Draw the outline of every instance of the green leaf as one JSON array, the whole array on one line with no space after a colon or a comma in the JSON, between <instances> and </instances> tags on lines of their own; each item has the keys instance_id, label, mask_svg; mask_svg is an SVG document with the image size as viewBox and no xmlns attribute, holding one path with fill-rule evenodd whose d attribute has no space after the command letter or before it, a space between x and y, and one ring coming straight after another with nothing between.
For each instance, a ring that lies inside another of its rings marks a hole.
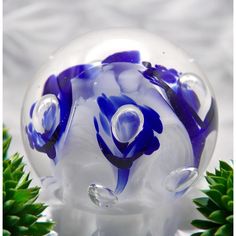
<instances>
[{"instance_id":1,"label":"green leaf","mask_svg":"<svg viewBox=\"0 0 236 236\"><path fill-rule=\"evenodd\" d=\"M213 180L211 181L214 181L215 184L221 184L225 186L226 186L227 182L227 180L223 177L221 177L213 175L214 176L209 177Z\"/></svg>"},{"instance_id":2,"label":"green leaf","mask_svg":"<svg viewBox=\"0 0 236 236\"><path fill-rule=\"evenodd\" d=\"M233 188L229 188L227 191L227 194L230 200L233 200Z\"/></svg>"},{"instance_id":3,"label":"green leaf","mask_svg":"<svg viewBox=\"0 0 236 236\"><path fill-rule=\"evenodd\" d=\"M219 226L219 225L210 221L204 220L193 220L191 223L192 225L200 229L205 229L214 228L218 226Z\"/></svg>"},{"instance_id":4,"label":"green leaf","mask_svg":"<svg viewBox=\"0 0 236 236\"><path fill-rule=\"evenodd\" d=\"M233 176L231 173L230 176L228 177L227 184L228 189L229 188L233 188Z\"/></svg>"},{"instance_id":5,"label":"green leaf","mask_svg":"<svg viewBox=\"0 0 236 236\"><path fill-rule=\"evenodd\" d=\"M200 229L205 230L192 235L193 236L231 236L233 232L233 168L225 162L221 161L220 164L220 169L215 169L215 174L207 172L206 179L209 185L210 190L205 190L201 191L208 196L206 197L198 198L193 200L197 206L197 210L203 214L208 220L193 220L191 224Z\"/></svg>"},{"instance_id":6,"label":"green leaf","mask_svg":"<svg viewBox=\"0 0 236 236\"><path fill-rule=\"evenodd\" d=\"M21 170L17 170L12 173L12 177L15 181L19 182L17 181L21 181L20 180L24 174L25 173Z\"/></svg>"},{"instance_id":7,"label":"green leaf","mask_svg":"<svg viewBox=\"0 0 236 236\"><path fill-rule=\"evenodd\" d=\"M6 159L7 160L3 160L3 170L5 170L9 165L11 163L10 160Z\"/></svg>"},{"instance_id":8,"label":"green leaf","mask_svg":"<svg viewBox=\"0 0 236 236\"><path fill-rule=\"evenodd\" d=\"M227 209L231 212L233 212L233 208L234 202L233 201L229 201L227 205L229 207Z\"/></svg>"},{"instance_id":9,"label":"green leaf","mask_svg":"<svg viewBox=\"0 0 236 236\"><path fill-rule=\"evenodd\" d=\"M11 158L11 165L12 171L15 171L18 167L23 165L24 166L23 162L22 164L23 157L20 157L19 153L15 153Z\"/></svg>"},{"instance_id":10,"label":"green leaf","mask_svg":"<svg viewBox=\"0 0 236 236\"><path fill-rule=\"evenodd\" d=\"M4 182L4 186L3 186L5 190L6 188L6 192L8 189L15 188L17 185L17 181L12 180L8 180Z\"/></svg>"},{"instance_id":11,"label":"green leaf","mask_svg":"<svg viewBox=\"0 0 236 236\"><path fill-rule=\"evenodd\" d=\"M212 212L212 210L207 208L201 207L196 209L201 213L201 214L207 218L209 217L209 216Z\"/></svg>"},{"instance_id":12,"label":"green leaf","mask_svg":"<svg viewBox=\"0 0 236 236\"><path fill-rule=\"evenodd\" d=\"M221 226L217 231L216 230L215 236L227 236L225 235L229 236L233 235L233 233L232 226L228 224L226 225Z\"/></svg>"},{"instance_id":13,"label":"green leaf","mask_svg":"<svg viewBox=\"0 0 236 236\"><path fill-rule=\"evenodd\" d=\"M211 229L207 230L200 235L202 236L214 236L214 234L216 230L214 229Z\"/></svg>"},{"instance_id":14,"label":"green leaf","mask_svg":"<svg viewBox=\"0 0 236 236\"><path fill-rule=\"evenodd\" d=\"M6 125L3 125L3 130L2 128L3 136L3 142L6 138L7 140L7 137L9 137L8 129L4 126Z\"/></svg>"},{"instance_id":15,"label":"green leaf","mask_svg":"<svg viewBox=\"0 0 236 236\"><path fill-rule=\"evenodd\" d=\"M207 207L209 200L209 198L205 197L200 197L202 198L197 198L192 201L198 206L203 207Z\"/></svg>"},{"instance_id":16,"label":"green leaf","mask_svg":"<svg viewBox=\"0 0 236 236\"><path fill-rule=\"evenodd\" d=\"M28 188L29 184L30 184L31 180L29 180L29 174L24 174L20 180L19 180L17 185L16 188L21 189L23 189Z\"/></svg>"},{"instance_id":17,"label":"green leaf","mask_svg":"<svg viewBox=\"0 0 236 236\"><path fill-rule=\"evenodd\" d=\"M8 137L7 139L3 141L3 159L4 161L7 157L7 153L11 142L11 137Z\"/></svg>"},{"instance_id":18,"label":"green leaf","mask_svg":"<svg viewBox=\"0 0 236 236\"><path fill-rule=\"evenodd\" d=\"M12 172L12 178L16 179L17 180L21 180L19 179L23 176L24 172L23 173L24 166L25 165L21 164L13 171Z\"/></svg>"},{"instance_id":19,"label":"green leaf","mask_svg":"<svg viewBox=\"0 0 236 236\"><path fill-rule=\"evenodd\" d=\"M26 189L19 189L15 192L14 197L15 201L19 203L26 202L24 203L28 202L38 196L39 190L39 188L38 188L34 187L36 188Z\"/></svg>"},{"instance_id":20,"label":"green leaf","mask_svg":"<svg viewBox=\"0 0 236 236\"><path fill-rule=\"evenodd\" d=\"M20 218L17 216L11 215L7 215L4 220L5 220L6 225L10 226L15 225L19 222Z\"/></svg>"},{"instance_id":21,"label":"green leaf","mask_svg":"<svg viewBox=\"0 0 236 236\"><path fill-rule=\"evenodd\" d=\"M14 200L7 200L9 201L5 201L3 204L3 208L4 214L8 212L12 207L15 202Z\"/></svg>"},{"instance_id":22,"label":"green leaf","mask_svg":"<svg viewBox=\"0 0 236 236\"><path fill-rule=\"evenodd\" d=\"M31 179L29 180L21 182L23 183L17 183L19 184L15 187L18 189L27 189L32 181Z\"/></svg>"},{"instance_id":23,"label":"green leaf","mask_svg":"<svg viewBox=\"0 0 236 236\"><path fill-rule=\"evenodd\" d=\"M223 195L221 198L222 203L225 209L230 211L230 207L228 205L229 201L231 201L230 197L227 195Z\"/></svg>"},{"instance_id":24,"label":"green leaf","mask_svg":"<svg viewBox=\"0 0 236 236\"><path fill-rule=\"evenodd\" d=\"M2 135L3 139L3 144L2 148L3 152L3 159L4 161L7 157L7 152L9 148L11 141L11 137L8 133L8 131L3 125L3 137Z\"/></svg>"},{"instance_id":25,"label":"green leaf","mask_svg":"<svg viewBox=\"0 0 236 236\"><path fill-rule=\"evenodd\" d=\"M222 207L222 202L221 197L222 199L222 194L217 190L213 189L209 189L211 190L203 190L202 192L206 194L211 200L213 202L219 207Z\"/></svg>"},{"instance_id":26,"label":"green leaf","mask_svg":"<svg viewBox=\"0 0 236 236\"><path fill-rule=\"evenodd\" d=\"M24 210L25 206L23 203L15 202L12 209L11 208L11 213L14 214L15 214L19 215L21 211L22 212Z\"/></svg>"},{"instance_id":27,"label":"green leaf","mask_svg":"<svg viewBox=\"0 0 236 236\"><path fill-rule=\"evenodd\" d=\"M223 161L220 161L220 170L233 171L233 169L230 165Z\"/></svg>"},{"instance_id":28,"label":"green leaf","mask_svg":"<svg viewBox=\"0 0 236 236\"><path fill-rule=\"evenodd\" d=\"M209 219L215 222L220 224L224 224L226 221L227 213L225 211L219 210L217 210L213 212L209 215Z\"/></svg>"},{"instance_id":29,"label":"green leaf","mask_svg":"<svg viewBox=\"0 0 236 236\"><path fill-rule=\"evenodd\" d=\"M38 217L31 214L26 214L21 217L21 221L19 222L24 223L24 225L30 226L32 224L37 221Z\"/></svg>"},{"instance_id":30,"label":"green leaf","mask_svg":"<svg viewBox=\"0 0 236 236\"><path fill-rule=\"evenodd\" d=\"M226 179L229 177L232 172L232 171L221 170L221 176Z\"/></svg>"},{"instance_id":31,"label":"green leaf","mask_svg":"<svg viewBox=\"0 0 236 236\"><path fill-rule=\"evenodd\" d=\"M2 192L3 198L3 236L42 236L50 232L55 222L38 222L42 212L48 207L41 203L35 203L35 202L39 195L40 188L36 187L29 187L31 180L29 178L29 174L25 174L24 169L25 165L23 162L23 157L20 157L19 153L16 153L8 158L7 158L7 151L10 144L11 138L8 134L6 129L3 129L3 194Z\"/></svg>"},{"instance_id":32,"label":"green leaf","mask_svg":"<svg viewBox=\"0 0 236 236\"><path fill-rule=\"evenodd\" d=\"M47 207L47 206L41 203L34 203L33 205L29 204L31 205L26 205L24 211L30 214L34 215L38 215L44 211Z\"/></svg>"},{"instance_id":33,"label":"green leaf","mask_svg":"<svg viewBox=\"0 0 236 236\"><path fill-rule=\"evenodd\" d=\"M25 235L27 232L28 234L27 230L28 232L28 227L22 226L18 226L17 229L17 231L21 234Z\"/></svg>"},{"instance_id":34,"label":"green leaf","mask_svg":"<svg viewBox=\"0 0 236 236\"><path fill-rule=\"evenodd\" d=\"M233 215L231 215L226 218L226 219L228 222L233 224Z\"/></svg>"},{"instance_id":35,"label":"green leaf","mask_svg":"<svg viewBox=\"0 0 236 236\"><path fill-rule=\"evenodd\" d=\"M201 236L202 232L198 232L191 235L192 236Z\"/></svg>"},{"instance_id":36,"label":"green leaf","mask_svg":"<svg viewBox=\"0 0 236 236\"><path fill-rule=\"evenodd\" d=\"M202 198L197 198L192 201L196 204L196 205L200 207L207 208L210 210L215 211L213 210L217 208L217 205L210 200L209 198L205 197L200 197Z\"/></svg>"},{"instance_id":37,"label":"green leaf","mask_svg":"<svg viewBox=\"0 0 236 236\"><path fill-rule=\"evenodd\" d=\"M12 180L11 172L12 174L11 170L11 166L7 166L7 168L3 170L3 183L8 180Z\"/></svg>"},{"instance_id":38,"label":"green leaf","mask_svg":"<svg viewBox=\"0 0 236 236\"><path fill-rule=\"evenodd\" d=\"M207 181L209 185L217 184L217 182L215 180L211 178L213 176L209 174L211 173L207 173L207 176L205 178Z\"/></svg>"},{"instance_id":39,"label":"green leaf","mask_svg":"<svg viewBox=\"0 0 236 236\"><path fill-rule=\"evenodd\" d=\"M20 156L21 155L17 152L13 154L11 158L11 164L13 169L16 169L22 162L23 158L24 157Z\"/></svg>"},{"instance_id":40,"label":"green leaf","mask_svg":"<svg viewBox=\"0 0 236 236\"><path fill-rule=\"evenodd\" d=\"M17 200L17 203L27 202L28 200L32 198L32 194L29 190L28 192L28 189L20 189L17 191L15 191L14 198L16 202Z\"/></svg>"},{"instance_id":41,"label":"green leaf","mask_svg":"<svg viewBox=\"0 0 236 236\"><path fill-rule=\"evenodd\" d=\"M6 193L6 199L13 199L14 193L15 195L16 189L14 188L10 188L12 189L8 189L8 191Z\"/></svg>"},{"instance_id":42,"label":"green leaf","mask_svg":"<svg viewBox=\"0 0 236 236\"><path fill-rule=\"evenodd\" d=\"M7 230L3 229L3 236L11 236L11 233Z\"/></svg>"},{"instance_id":43,"label":"green leaf","mask_svg":"<svg viewBox=\"0 0 236 236\"><path fill-rule=\"evenodd\" d=\"M6 192L3 188L3 200L5 203L6 199Z\"/></svg>"},{"instance_id":44,"label":"green leaf","mask_svg":"<svg viewBox=\"0 0 236 236\"><path fill-rule=\"evenodd\" d=\"M39 236L44 235L48 233L52 230L54 223L55 222L36 222L36 223L29 227L29 233L30 233L35 236Z\"/></svg>"},{"instance_id":45,"label":"green leaf","mask_svg":"<svg viewBox=\"0 0 236 236\"><path fill-rule=\"evenodd\" d=\"M223 194L225 194L227 190L227 186L226 186L222 184L214 184L209 186L210 188L211 189L215 189L222 193Z\"/></svg>"},{"instance_id":46,"label":"green leaf","mask_svg":"<svg viewBox=\"0 0 236 236\"><path fill-rule=\"evenodd\" d=\"M217 169L215 169L215 175L217 176L221 176L221 172Z\"/></svg>"}]
</instances>

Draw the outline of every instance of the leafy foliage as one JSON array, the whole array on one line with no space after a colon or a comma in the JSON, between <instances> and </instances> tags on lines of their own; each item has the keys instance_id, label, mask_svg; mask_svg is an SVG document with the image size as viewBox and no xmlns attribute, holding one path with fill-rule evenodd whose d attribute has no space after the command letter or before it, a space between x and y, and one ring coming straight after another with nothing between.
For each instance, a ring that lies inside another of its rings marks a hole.
<instances>
[{"instance_id":1,"label":"leafy foliage","mask_svg":"<svg viewBox=\"0 0 236 236\"><path fill-rule=\"evenodd\" d=\"M41 216L41 214L47 206L42 203L37 203L35 202L38 197L40 188L38 187L29 187L31 180L29 177L29 174L24 173L24 165L22 161L23 157L22 157L17 153L9 158L7 157L7 153L11 140L11 138L5 128L3 128L3 236L41 236L46 234L50 232L53 226L54 222L39 222L38 220Z\"/></svg>"},{"instance_id":2,"label":"leafy foliage","mask_svg":"<svg viewBox=\"0 0 236 236\"><path fill-rule=\"evenodd\" d=\"M207 219L205 220L193 220L192 225L205 231L193 234L192 236L229 236L233 235L233 168L224 161L220 161L220 168L215 170L215 173L211 173L207 172L206 179L209 185L209 189L201 191L207 196L195 199L194 198L194 202L197 206L198 211Z\"/></svg>"},{"instance_id":3,"label":"leafy foliage","mask_svg":"<svg viewBox=\"0 0 236 236\"><path fill-rule=\"evenodd\" d=\"M7 156L7 152L10 145L11 139L11 137L8 133L6 128L4 126L3 129L3 160L5 160Z\"/></svg>"}]
</instances>

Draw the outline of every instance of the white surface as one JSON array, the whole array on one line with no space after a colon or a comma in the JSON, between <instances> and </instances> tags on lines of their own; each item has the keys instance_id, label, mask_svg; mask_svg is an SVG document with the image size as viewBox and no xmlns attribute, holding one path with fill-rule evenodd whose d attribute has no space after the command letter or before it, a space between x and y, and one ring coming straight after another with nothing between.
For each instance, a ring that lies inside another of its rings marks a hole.
<instances>
[{"instance_id":1,"label":"white surface","mask_svg":"<svg viewBox=\"0 0 236 236\"><path fill-rule=\"evenodd\" d=\"M35 73L47 59L53 51L80 35L89 31L113 27L129 27L142 28L166 38L187 51L198 62L210 81L215 92L219 110L219 135L216 149L209 168L211 170L218 165L218 159L231 159L233 155L233 110L232 45L232 0L225 1L217 0L192 0L184 1L178 0L174 1L166 0L122 0L118 1L108 0L99 1L95 0L71 0L70 5L67 0L37 1L24 0L19 2L11 0L4 0L4 80L3 87L4 91L3 102L4 114L3 119L14 138L11 148L12 152L16 150L23 154L25 153L23 147L20 134L20 112L24 94ZM185 201L186 208L182 213L182 231L187 229L191 220L198 215L190 199L194 196L199 196L200 192L194 189ZM205 184L199 183L200 187ZM183 233L178 235L187 235Z\"/></svg>"}]
</instances>

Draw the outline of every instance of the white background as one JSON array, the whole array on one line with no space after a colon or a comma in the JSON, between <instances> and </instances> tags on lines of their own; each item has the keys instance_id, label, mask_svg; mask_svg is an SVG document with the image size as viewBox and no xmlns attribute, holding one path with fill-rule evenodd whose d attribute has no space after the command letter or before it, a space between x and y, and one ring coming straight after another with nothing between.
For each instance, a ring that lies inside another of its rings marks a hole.
<instances>
[{"instance_id":1,"label":"white background","mask_svg":"<svg viewBox=\"0 0 236 236\"><path fill-rule=\"evenodd\" d=\"M53 51L69 42L76 37L90 31L114 27L132 27L145 29L167 39L182 48L198 62L208 78L215 92L219 113L219 134L215 152L209 167L210 171L217 166L219 158L229 160L233 157L233 85L232 56L233 52L232 31L232 24L233 0L211 0L125 0L49 0L23 0L19 1L9 0L3 0L4 46L3 54L4 58L3 103L3 120L13 136L13 141L11 147L11 152L18 151L25 155L20 133L20 115L23 97L29 83L33 78L35 73L47 59ZM183 213L183 223L182 228L188 228L191 220L197 214L189 198L200 195L199 190L193 190L185 201L186 209ZM197 187L202 187L205 183L202 181ZM182 231L177 235L185 235Z\"/></svg>"}]
</instances>

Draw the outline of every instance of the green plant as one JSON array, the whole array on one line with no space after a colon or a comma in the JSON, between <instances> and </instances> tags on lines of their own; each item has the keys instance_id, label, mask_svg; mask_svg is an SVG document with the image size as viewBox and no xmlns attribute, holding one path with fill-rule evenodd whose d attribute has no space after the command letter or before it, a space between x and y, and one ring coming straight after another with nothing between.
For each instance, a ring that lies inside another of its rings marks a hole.
<instances>
[{"instance_id":1,"label":"green plant","mask_svg":"<svg viewBox=\"0 0 236 236\"><path fill-rule=\"evenodd\" d=\"M233 169L230 165L223 161L220 161L220 168L215 170L215 173L211 173L207 172L206 179L209 185L209 189L201 191L207 196L195 199L194 198L194 202L198 207L198 211L208 219L204 220L193 220L192 225L204 231L196 233L191 236L229 236L233 235Z\"/></svg>"},{"instance_id":2,"label":"green plant","mask_svg":"<svg viewBox=\"0 0 236 236\"><path fill-rule=\"evenodd\" d=\"M47 206L42 203L37 203L36 201L37 197L38 199L40 187L29 187L31 180L29 177L30 176L23 171L25 166L22 161L23 157L22 157L17 153L12 156L9 159L7 153L11 140L11 138L6 129L7 128L3 128L3 236L41 236L46 234L50 232L54 224L53 222L39 222L38 220L43 212Z\"/></svg>"},{"instance_id":3,"label":"green plant","mask_svg":"<svg viewBox=\"0 0 236 236\"><path fill-rule=\"evenodd\" d=\"M11 141L11 137L8 133L6 128L4 126L3 129L3 160L5 160L7 156L7 152L9 148Z\"/></svg>"}]
</instances>

